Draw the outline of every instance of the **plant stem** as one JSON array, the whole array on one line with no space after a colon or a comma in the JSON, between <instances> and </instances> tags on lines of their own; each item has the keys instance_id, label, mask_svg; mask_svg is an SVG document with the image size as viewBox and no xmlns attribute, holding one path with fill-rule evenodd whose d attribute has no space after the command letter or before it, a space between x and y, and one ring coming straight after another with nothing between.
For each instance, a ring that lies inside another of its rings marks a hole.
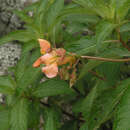
<instances>
[{"instance_id":1,"label":"plant stem","mask_svg":"<svg viewBox=\"0 0 130 130\"><path fill-rule=\"evenodd\" d=\"M130 49L126 43L122 40L121 35L120 37L120 41L125 48L129 51L130 51Z\"/></svg>"},{"instance_id":2,"label":"plant stem","mask_svg":"<svg viewBox=\"0 0 130 130\"><path fill-rule=\"evenodd\" d=\"M91 59L94 60L103 61L116 62L126 62L130 61L130 58L124 59L116 59L106 58L100 57L86 56L81 56L81 58Z\"/></svg>"},{"instance_id":3,"label":"plant stem","mask_svg":"<svg viewBox=\"0 0 130 130\"><path fill-rule=\"evenodd\" d=\"M103 42L107 43L111 42L120 43L120 40L108 40Z\"/></svg>"},{"instance_id":4,"label":"plant stem","mask_svg":"<svg viewBox=\"0 0 130 130\"><path fill-rule=\"evenodd\" d=\"M123 40L120 33L120 29L118 27L117 32L119 41L122 43L123 47L127 49L129 52L130 50L129 46L123 41Z\"/></svg>"}]
</instances>

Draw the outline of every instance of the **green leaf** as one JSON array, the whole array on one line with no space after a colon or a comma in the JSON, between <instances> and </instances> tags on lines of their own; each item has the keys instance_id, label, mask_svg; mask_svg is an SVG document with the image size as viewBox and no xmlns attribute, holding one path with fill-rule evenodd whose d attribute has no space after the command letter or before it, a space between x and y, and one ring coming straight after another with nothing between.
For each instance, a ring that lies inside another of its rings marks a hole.
<instances>
[{"instance_id":1,"label":"green leaf","mask_svg":"<svg viewBox=\"0 0 130 130\"><path fill-rule=\"evenodd\" d=\"M16 95L14 94L10 94L12 95L6 95L6 102L8 106L13 106L14 103L15 105L17 98L16 100Z\"/></svg>"},{"instance_id":2,"label":"green leaf","mask_svg":"<svg viewBox=\"0 0 130 130\"><path fill-rule=\"evenodd\" d=\"M97 87L99 86L99 82L95 85L94 89L93 87L92 89L89 94L88 94L82 102L81 107L81 113L82 111L84 116L85 114L85 118L88 117L87 119L89 120L89 115L90 117L89 113L90 115L91 109L92 108L95 98L96 100L97 94Z\"/></svg>"},{"instance_id":3,"label":"green leaf","mask_svg":"<svg viewBox=\"0 0 130 130\"><path fill-rule=\"evenodd\" d=\"M125 48L111 48L110 51L110 53L121 57L129 57L130 55L130 51L129 51Z\"/></svg>"},{"instance_id":4,"label":"green leaf","mask_svg":"<svg viewBox=\"0 0 130 130\"><path fill-rule=\"evenodd\" d=\"M14 87L11 81L8 76L0 76L0 92L6 94L12 94L14 91Z\"/></svg>"},{"instance_id":5,"label":"green leaf","mask_svg":"<svg viewBox=\"0 0 130 130\"><path fill-rule=\"evenodd\" d=\"M90 11L95 13L97 15L103 18L110 18L114 15L111 14L111 11L107 4L103 1L105 0L73 0L74 2L80 5L85 8L90 10Z\"/></svg>"},{"instance_id":6,"label":"green leaf","mask_svg":"<svg viewBox=\"0 0 130 130\"><path fill-rule=\"evenodd\" d=\"M44 0L40 0L38 4L38 6L34 15L36 16L34 16L35 20L34 22L36 26L37 25L38 25L40 30L40 32L42 35L45 31L46 33L46 26L48 21L46 21L46 15L49 7L50 1L46 0L42 1Z\"/></svg>"},{"instance_id":7,"label":"green leaf","mask_svg":"<svg viewBox=\"0 0 130 130\"><path fill-rule=\"evenodd\" d=\"M0 111L0 129L3 130L9 130L9 110L3 107L3 111L1 108Z\"/></svg>"},{"instance_id":8,"label":"green leaf","mask_svg":"<svg viewBox=\"0 0 130 130\"><path fill-rule=\"evenodd\" d=\"M69 120L71 121L66 121L63 126L62 126L60 130L77 130L78 125L77 127L77 121L75 121Z\"/></svg>"},{"instance_id":9,"label":"green leaf","mask_svg":"<svg viewBox=\"0 0 130 130\"><path fill-rule=\"evenodd\" d=\"M106 61L100 61L96 60L98 61L94 60L90 60L89 62L88 60L88 64L87 62L83 67L80 72L79 79L83 78L88 72L88 71L93 69L104 62ZM120 54L117 56L117 53L116 56L113 52L112 54L110 49L106 51L100 55L99 56L100 57L107 57L105 58L109 57L110 59L110 57L114 59L114 58L118 58L122 56L119 56ZM97 56L97 57L98 57L98 56Z\"/></svg>"},{"instance_id":10,"label":"green leaf","mask_svg":"<svg viewBox=\"0 0 130 130\"><path fill-rule=\"evenodd\" d=\"M97 67L97 69L100 75L101 73L104 78L105 76L105 81L106 81L108 85L113 86L120 80L120 67L121 63L106 62Z\"/></svg>"},{"instance_id":11,"label":"green leaf","mask_svg":"<svg viewBox=\"0 0 130 130\"><path fill-rule=\"evenodd\" d=\"M59 122L59 117L58 113L54 110L52 109L48 109L47 111L46 109L45 115L46 113L45 118L45 122L44 129L47 130L58 130L57 122L58 124Z\"/></svg>"},{"instance_id":12,"label":"green leaf","mask_svg":"<svg viewBox=\"0 0 130 130\"><path fill-rule=\"evenodd\" d=\"M30 108L29 113L29 128L33 128L37 127L40 121L40 116L41 114L40 109L41 111L40 107L40 103L35 101L33 101L29 106L29 110Z\"/></svg>"},{"instance_id":13,"label":"green leaf","mask_svg":"<svg viewBox=\"0 0 130 130\"><path fill-rule=\"evenodd\" d=\"M115 117L113 129L116 130L129 130L130 128L130 123L129 125L130 119L130 101L129 103L130 99L130 78L126 81L128 82L124 82L122 85L127 89L124 94L119 104Z\"/></svg>"},{"instance_id":14,"label":"green leaf","mask_svg":"<svg viewBox=\"0 0 130 130\"><path fill-rule=\"evenodd\" d=\"M16 66L15 71L16 80L19 81L19 80L23 75L25 71L25 70L27 67L28 62L30 57L29 52L28 53L24 53L23 54L24 50L21 55L21 59L20 60Z\"/></svg>"},{"instance_id":15,"label":"green leaf","mask_svg":"<svg viewBox=\"0 0 130 130\"><path fill-rule=\"evenodd\" d=\"M122 1L115 0L111 0L111 5L109 6L111 6L115 9L116 13L117 17L116 15L118 21L120 18L120 20L124 19L124 18L127 14L130 7L130 1L128 0L120 0Z\"/></svg>"},{"instance_id":16,"label":"green leaf","mask_svg":"<svg viewBox=\"0 0 130 130\"><path fill-rule=\"evenodd\" d=\"M130 31L130 23L125 23L127 24L123 24L120 28L120 32L125 32Z\"/></svg>"},{"instance_id":17,"label":"green leaf","mask_svg":"<svg viewBox=\"0 0 130 130\"><path fill-rule=\"evenodd\" d=\"M66 82L62 80L51 79L46 81L45 81L39 85L37 89L35 90L33 94L35 95L33 96L40 97L54 96L58 95L62 94L60 95L67 94L72 94L74 91L70 88L69 87L68 83L66 83Z\"/></svg>"},{"instance_id":18,"label":"green leaf","mask_svg":"<svg viewBox=\"0 0 130 130\"><path fill-rule=\"evenodd\" d=\"M47 22L49 28L53 23L54 23L56 18L59 14L63 8L64 6L64 0L55 0L53 4L52 2L52 5L51 5L47 14Z\"/></svg>"},{"instance_id":19,"label":"green leaf","mask_svg":"<svg viewBox=\"0 0 130 130\"><path fill-rule=\"evenodd\" d=\"M80 127L80 130L88 130L88 125L89 124L85 123Z\"/></svg>"},{"instance_id":20,"label":"green leaf","mask_svg":"<svg viewBox=\"0 0 130 130\"><path fill-rule=\"evenodd\" d=\"M14 11L13 11L16 15L20 17L24 22L28 23L32 23L33 21L33 19L23 11L20 11L16 10Z\"/></svg>"},{"instance_id":21,"label":"green leaf","mask_svg":"<svg viewBox=\"0 0 130 130\"><path fill-rule=\"evenodd\" d=\"M27 130L28 128L28 107L29 103L26 99L22 98L23 99L19 99L16 104L12 107L11 113L10 117L11 115L10 120L11 130Z\"/></svg>"},{"instance_id":22,"label":"green leaf","mask_svg":"<svg viewBox=\"0 0 130 130\"><path fill-rule=\"evenodd\" d=\"M31 51L31 50L36 48L40 46L39 45L36 41L32 40L34 41L30 41L24 44L22 49L23 53L23 54L28 52Z\"/></svg>"},{"instance_id":23,"label":"green leaf","mask_svg":"<svg viewBox=\"0 0 130 130\"><path fill-rule=\"evenodd\" d=\"M76 53L77 55L81 55L89 53L91 53L95 52L96 48L95 40L94 39L84 38L86 39L81 39L77 41L72 42L68 44L66 44L65 49L68 51Z\"/></svg>"},{"instance_id":24,"label":"green leaf","mask_svg":"<svg viewBox=\"0 0 130 130\"><path fill-rule=\"evenodd\" d=\"M96 39L96 43L98 48L102 48L102 44L105 39L109 36L110 36L110 35L115 27L116 27L116 25L108 22L102 21L104 22L102 22L97 25L96 32L96 37L95 35Z\"/></svg>"},{"instance_id":25,"label":"green leaf","mask_svg":"<svg viewBox=\"0 0 130 130\"><path fill-rule=\"evenodd\" d=\"M39 56L40 53L39 50L35 50L34 52L33 50L33 54L27 53L22 54L22 56L20 62L17 64L16 69L15 75L17 80L17 85L18 85L17 89L20 93L27 89L31 84L32 86L34 82L38 80L39 82L39 77L41 74L41 70L40 66L39 68L34 68L33 65L34 61L38 58L39 58L40 54Z\"/></svg>"},{"instance_id":26,"label":"green leaf","mask_svg":"<svg viewBox=\"0 0 130 130\"><path fill-rule=\"evenodd\" d=\"M90 61L86 64L85 64L81 70L79 77L79 80L85 76L88 72L90 70L91 70L97 66L103 63L103 61Z\"/></svg>"},{"instance_id":27,"label":"green leaf","mask_svg":"<svg viewBox=\"0 0 130 130\"><path fill-rule=\"evenodd\" d=\"M89 130L97 130L101 125L103 123L110 119L113 114L114 111L116 106L117 106L120 101L120 100L129 86L130 84L130 78L127 79L123 81L119 84L118 83L116 88L112 87L111 89L108 85L107 87L106 84L104 84L104 88L106 86L106 89L105 89L99 93L99 95L94 102L91 111L88 122L88 126ZM125 87L124 85L125 83Z\"/></svg>"},{"instance_id":28,"label":"green leaf","mask_svg":"<svg viewBox=\"0 0 130 130\"><path fill-rule=\"evenodd\" d=\"M99 18L97 16L84 14L73 14L71 15L72 14L69 15L64 19L70 22L72 22L85 23L83 24L90 23L90 24L94 23L94 24L98 22L99 20Z\"/></svg>"},{"instance_id":29,"label":"green leaf","mask_svg":"<svg viewBox=\"0 0 130 130\"><path fill-rule=\"evenodd\" d=\"M0 44L2 44L15 40L21 41L22 42L26 42L31 40L32 39L36 39L35 34L32 34L32 33L25 30L20 30L12 32L1 38L0 39Z\"/></svg>"},{"instance_id":30,"label":"green leaf","mask_svg":"<svg viewBox=\"0 0 130 130\"><path fill-rule=\"evenodd\" d=\"M37 80L38 80L38 79L41 74L41 68L34 68L31 66L29 66L24 73L17 83L18 85L18 91L21 93L25 90Z\"/></svg>"},{"instance_id":31,"label":"green leaf","mask_svg":"<svg viewBox=\"0 0 130 130\"><path fill-rule=\"evenodd\" d=\"M82 24L77 22L73 22L67 26L66 31L71 34L73 34L77 32L81 32L85 29L85 25Z\"/></svg>"}]
</instances>

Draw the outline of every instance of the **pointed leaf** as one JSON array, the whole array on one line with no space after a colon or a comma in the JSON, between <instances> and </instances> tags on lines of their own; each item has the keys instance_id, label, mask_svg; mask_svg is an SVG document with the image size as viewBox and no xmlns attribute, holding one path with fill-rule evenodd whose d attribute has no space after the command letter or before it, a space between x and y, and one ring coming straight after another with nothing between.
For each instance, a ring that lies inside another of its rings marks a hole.
<instances>
[{"instance_id":1,"label":"pointed leaf","mask_svg":"<svg viewBox=\"0 0 130 130\"><path fill-rule=\"evenodd\" d=\"M14 87L11 81L8 76L0 76L0 92L6 94L12 94L14 91Z\"/></svg>"},{"instance_id":2,"label":"pointed leaf","mask_svg":"<svg viewBox=\"0 0 130 130\"><path fill-rule=\"evenodd\" d=\"M87 39L81 39L77 41L75 41L66 45L65 48L67 51L73 52L79 55L88 54L86 53L90 53L93 52L91 53L95 52L96 48L95 40L93 39L89 39L85 38Z\"/></svg>"},{"instance_id":3,"label":"pointed leaf","mask_svg":"<svg viewBox=\"0 0 130 130\"><path fill-rule=\"evenodd\" d=\"M116 106L117 106L120 101L120 100L127 90L128 86L129 88L130 82L130 78L127 79L123 81L119 84L118 84L116 88L111 88L108 86L105 87L107 88L103 90L105 91L101 91L101 92L94 102L93 105L88 122L89 130L97 130L101 125L101 124L110 119Z\"/></svg>"},{"instance_id":4,"label":"pointed leaf","mask_svg":"<svg viewBox=\"0 0 130 130\"><path fill-rule=\"evenodd\" d=\"M120 32L125 32L130 31L130 23L127 23L123 25L120 27Z\"/></svg>"},{"instance_id":5,"label":"pointed leaf","mask_svg":"<svg viewBox=\"0 0 130 130\"><path fill-rule=\"evenodd\" d=\"M128 81L123 83L122 85L127 88L127 89L124 94L124 95L121 100L119 104L117 112L115 116L114 125L113 129L116 130L129 130L130 128L130 123L129 125L130 119L130 79L128 79Z\"/></svg>"},{"instance_id":6,"label":"pointed leaf","mask_svg":"<svg viewBox=\"0 0 130 130\"><path fill-rule=\"evenodd\" d=\"M88 125L89 124L85 123L81 126L80 130L88 130Z\"/></svg>"},{"instance_id":7,"label":"pointed leaf","mask_svg":"<svg viewBox=\"0 0 130 130\"><path fill-rule=\"evenodd\" d=\"M0 39L0 44L2 44L12 41L17 40L22 42L26 42L31 40L32 39L36 39L35 34L33 34L30 32L23 30L20 30L12 32L1 38Z\"/></svg>"},{"instance_id":8,"label":"pointed leaf","mask_svg":"<svg viewBox=\"0 0 130 130\"><path fill-rule=\"evenodd\" d=\"M54 4L53 2L49 9L47 16L47 21L48 27L54 22L56 18L59 14L63 8L64 6L64 0L54 0Z\"/></svg>"},{"instance_id":9,"label":"pointed leaf","mask_svg":"<svg viewBox=\"0 0 130 130\"><path fill-rule=\"evenodd\" d=\"M23 98L24 99L21 99L18 101L17 102L12 108L11 112L11 116L10 120L11 130L27 130L28 128L28 104L29 104L27 100Z\"/></svg>"},{"instance_id":10,"label":"pointed leaf","mask_svg":"<svg viewBox=\"0 0 130 130\"><path fill-rule=\"evenodd\" d=\"M106 22L102 22L97 25L96 34L96 40L97 44L96 42L98 48L101 48L102 46L103 41L109 36L110 36L110 35L115 27L116 27L116 25L111 23Z\"/></svg>"},{"instance_id":11,"label":"pointed leaf","mask_svg":"<svg viewBox=\"0 0 130 130\"><path fill-rule=\"evenodd\" d=\"M92 107L95 99L96 99L97 95L97 88L99 85L99 83L96 84L96 85L85 98L82 103L81 106L81 112L83 112L83 115L86 115L84 116L89 118L89 115ZM89 120L89 119L88 118L88 120Z\"/></svg>"},{"instance_id":12,"label":"pointed leaf","mask_svg":"<svg viewBox=\"0 0 130 130\"><path fill-rule=\"evenodd\" d=\"M45 122L44 129L47 130L58 130L58 126L57 123L58 125L60 121L59 118L59 114L53 109L49 109L45 111L45 116L44 114L45 118L44 116L45 120Z\"/></svg>"},{"instance_id":13,"label":"pointed leaf","mask_svg":"<svg viewBox=\"0 0 130 130\"><path fill-rule=\"evenodd\" d=\"M3 109L0 108L0 129L3 130L9 130L9 110L3 107Z\"/></svg>"},{"instance_id":14,"label":"pointed leaf","mask_svg":"<svg viewBox=\"0 0 130 130\"><path fill-rule=\"evenodd\" d=\"M70 88L69 87L68 83L66 83L66 82L62 80L51 79L49 80L48 80L40 84L36 90L35 90L33 94L37 97L41 97L54 96L58 95L62 94L60 95L67 94L71 94L75 92Z\"/></svg>"}]
</instances>

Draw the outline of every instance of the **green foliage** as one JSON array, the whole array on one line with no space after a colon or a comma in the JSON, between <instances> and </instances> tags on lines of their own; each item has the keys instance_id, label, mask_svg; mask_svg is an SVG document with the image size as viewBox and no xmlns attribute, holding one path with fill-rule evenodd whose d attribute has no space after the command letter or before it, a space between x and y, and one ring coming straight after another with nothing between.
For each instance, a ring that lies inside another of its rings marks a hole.
<instances>
[{"instance_id":1,"label":"green foliage","mask_svg":"<svg viewBox=\"0 0 130 130\"><path fill-rule=\"evenodd\" d=\"M58 125L60 121L59 118L59 113L56 113L58 112L54 109L49 109L45 111L45 117L44 115L45 123L44 129L47 130L53 130L51 129L56 130L57 130L59 126Z\"/></svg>"},{"instance_id":2,"label":"green foliage","mask_svg":"<svg viewBox=\"0 0 130 130\"><path fill-rule=\"evenodd\" d=\"M0 125L1 123L0 128L2 130L3 129L4 130L8 130L9 128L9 110L4 106L0 106Z\"/></svg>"},{"instance_id":3,"label":"green foliage","mask_svg":"<svg viewBox=\"0 0 130 130\"><path fill-rule=\"evenodd\" d=\"M73 92L74 91L70 88L69 87L69 86L66 82L61 80L59 81L56 79L51 79L53 80L48 80L40 84L38 88L34 91L34 95L38 97L42 97L53 96L61 94L72 94Z\"/></svg>"},{"instance_id":4,"label":"green foliage","mask_svg":"<svg viewBox=\"0 0 130 130\"><path fill-rule=\"evenodd\" d=\"M130 98L130 86L129 88L130 84L130 81L129 79L126 83L125 81L123 85L128 88L126 90L124 94L124 95L121 99L121 100L117 109L118 109L116 114L115 117L113 129L118 130L127 129L125 130L130 129L129 121L130 119L129 114L130 116L129 109L130 111L130 106L129 102ZM129 83L127 83L128 81Z\"/></svg>"},{"instance_id":5,"label":"green foliage","mask_svg":"<svg viewBox=\"0 0 130 130\"><path fill-rule=\"evenodd\" d=\"M17 102L16 103L12 108L11 111L10 115L11 114L10 122L11 128L11 130L19 130L17 129L22 130L27 130L28 122L28 110L29 112L28 105L28 101L27 100L23 98L24 99L21 99Z\"/></svg>"},{"instance_id":6,"label":"green foliage","mask_svg":"<svg viewBox=\"0 0 130 130\"><path fill-rule=\"evenodd\" d=\"M0 130L26 130L30 129L37 130L41 129L50 130L102 130L106 129L121 130L129 130L130 128L129 121L130 123L130 105L129 101L130 97L130 70L129 60L130 54L129 38L130 28L130 0L74 0L66 5L64 0L40 0L20 11L16 10L12 11L24 22L23 29L12 32L3 37L0 38L0 45L10 41L19 42L22 46L21 58L15 67L10 68L7 76L0 76L0 93L4 94L4 100L0 105ZM67 51L67 55L75 54L76 62L68 67L67 64L62 66L58 66L58 70L59 72L57 77L49 80L41 71L43 64L38 68L33 68L33 63L41 56L38 41L39 38L47 40L51 43L52 48L63 48ZM67 79L74 83L71 88ZM32 16L28 15L28 12L32 12ZM64 71L62 76L61 70ZM121 61L123 63L117 63ZM62 70L62 67L66 68Z\"/></svg>"}]
</instances>

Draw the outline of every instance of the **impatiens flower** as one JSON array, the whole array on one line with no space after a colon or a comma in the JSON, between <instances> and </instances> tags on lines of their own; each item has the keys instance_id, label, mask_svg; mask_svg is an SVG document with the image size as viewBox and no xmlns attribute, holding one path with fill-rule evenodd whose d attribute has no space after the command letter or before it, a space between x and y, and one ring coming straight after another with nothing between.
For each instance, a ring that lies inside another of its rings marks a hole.
<instances>
[{"instance_id":1,"label":"impatiens flower","mask_svg":"<svg viewBox=\"0 0 130 130\"><path fill-rule=\"evenodd\" d=\"M51 50L51 46L49 42L46 40L42 39L38 39L40 46L41 50L40 50L42 55L43 54L44 54L50 51Z\"/></svg>"},{"instance_id":2,"label":"impatiens flower","mask_svg":"<svg viewBox=\"0 0 130 130\"><path fill-rule=\"evenodd\" d=\"M50 43L47 41L42 39L38 39L39 43L40 43L41 53L41 54L45 54L43 55L34 62L33 67L38 67L42 64L47 65L43 67L42 66L42 71L48 78L52 78L57 76L58 72L58 66L63 65L69 63L70 67L75 61L75 57L73 56L66 56L66 50L62 48L58 48L58 49L55 48L51 49Z\"/></svg>"},{"instance_id":3,"label":"impatiens flower","mask_svg":"<svg viewBox=\"0 0 130 130\"><path fill-rule=\"evenodd\" d=\"M54 64L51 64L47 66L42 68L42 72L44 72L48 78L52 78L57 76L58 72L58 67L56 63L52 63Z\"/></svg>"}]
</instances>

